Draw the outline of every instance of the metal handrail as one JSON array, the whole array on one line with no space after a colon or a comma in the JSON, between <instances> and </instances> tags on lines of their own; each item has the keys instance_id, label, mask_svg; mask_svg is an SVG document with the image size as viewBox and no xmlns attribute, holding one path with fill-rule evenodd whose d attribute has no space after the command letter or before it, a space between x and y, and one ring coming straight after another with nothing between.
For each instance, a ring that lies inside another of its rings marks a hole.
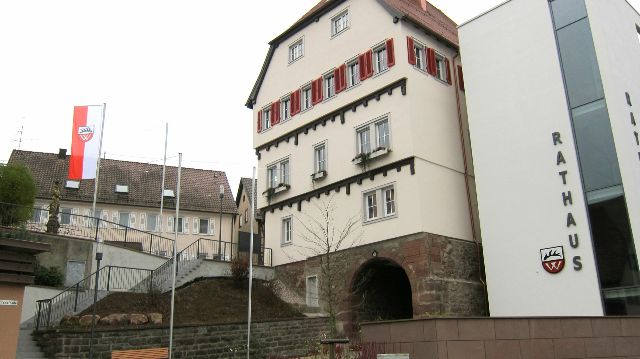
<instances>
[{"instance_id":1,"label":"metal handrail","mask_svg":"<svg viewBox=\"0 0 640 359\"><path fill-rule=\"evenodd\" d=\"M84 215L65 213L61 213L57 216L60 222L64 216L69 216L69 223L61 224L57 234L73 237L97 240L99 237L102 241L156 255L162 256L168 258L172 257L173 252L173 239L167 238L151 232L141 230L103 219ZM29 207L33 212L38 213L39 222L33 221L33 215L26 223L26 229L44 233L47 231L46 220L49 216L49 210L35 207ZM8 203L0 202L0 214L10 212L2 209L8 207L26 207Z\"/></svg>"}]
</instances>

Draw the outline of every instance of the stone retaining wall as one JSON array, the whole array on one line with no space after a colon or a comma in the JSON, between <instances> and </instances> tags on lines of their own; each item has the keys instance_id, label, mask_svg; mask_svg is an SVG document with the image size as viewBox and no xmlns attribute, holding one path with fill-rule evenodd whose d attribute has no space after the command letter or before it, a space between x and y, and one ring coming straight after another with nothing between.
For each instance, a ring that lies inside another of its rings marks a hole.
<instances>
[{"instance_id":1,"label":"stone retaining wall","mask_svg":"<svg viewBox=\"0 0 640 359\"><path fill-rule=\"evenodd\" d=\"M362 324L362 342L384 343L387 353L409 353L411 358L430 359L472 359L476 358L499 359L514 359L605 358L640 358L640 317L601 317L597 318L521 318L517 319L499 318L473 319L431 319L370 323Z\"/></svg>"},{"instance_id":2,"label":"stone retaining wall","mask_svg":"<svg viewBox=\"0 0 640 359\"><path fill-rule=\"evenodd\" d=\"M281 356L304 356L312 345L319 342L321 335L328 332L326 318L316 318L254 323L251 330L252 335L251 358L265 358ZM233 324L201 326L174 327L173 358L246 358L245 344L247 328L246 323ZM111 350L145 349L149 348L168 347L168 327L156 327L154 328L128 329L96 329L94 342L95 358L111 359ZM58 329L45 331L35 334L39 344L49 358L88 358L90 331Z\"/></svg>"}]
</instances>

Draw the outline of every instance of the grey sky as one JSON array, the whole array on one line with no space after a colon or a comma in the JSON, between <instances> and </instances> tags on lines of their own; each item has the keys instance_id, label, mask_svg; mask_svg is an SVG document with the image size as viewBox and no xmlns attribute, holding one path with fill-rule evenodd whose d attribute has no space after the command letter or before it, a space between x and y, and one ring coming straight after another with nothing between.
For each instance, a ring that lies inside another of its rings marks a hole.
<instances>
[{"instance_id":1,"label":"grey sky","mask_svg":"<svg viewBox=\"0 0 640 359\"><path fill-rule=\"evenodd\" d=\"M283 31L315 4L318 0L286 0L231 2L204 0L171 1L167 0L113 0L106 2L90 0L24 0L0 2L0 142L0 163L7 160L12 149L17 148L20 128L24 126L22 149L55 153L60 148L70 148L73 105L107 103L103 150L109 158L161 163L164 139L164 122L170 123L169 154L176 165L177 152L183 152L186 166L226 171L235 191L240 176L251 177L251 167L256 163L252 145L252 113L243 106L266 55L268 41ZM461 23L499 4L502 0L432 0L433 4L441 9L455 21ZM631 4L640 9L640 0L630 0Z\"/></svg>"}]
</instances>

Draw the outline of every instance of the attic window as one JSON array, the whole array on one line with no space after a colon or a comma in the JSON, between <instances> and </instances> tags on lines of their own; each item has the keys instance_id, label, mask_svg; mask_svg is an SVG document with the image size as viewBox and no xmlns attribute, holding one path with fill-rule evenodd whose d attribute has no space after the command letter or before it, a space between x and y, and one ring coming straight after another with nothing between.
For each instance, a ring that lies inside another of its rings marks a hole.
<instances>
[{"instance_id":1,"label":"attic window","mask_svg":"<svg viewBox=\"0 0 640 359\"><path fill-rule=\"evenodd\" d=\"M65 188L72 189L78 189L79 187L80 182L79 181L71 180L67 180L65 184Z\"/></svg>"},{"instance_id":2,"label":"attic window","mask_svg":"<svg viewBox=\"0 0 640 359\"><path fill-rule=\"evenodd\" d=\"M164 197L168 197L173 198L175 197L174 191L170 189L164 189L163 194Z\"/></svg>"},{"instance_id":3,"label":"attic window","mask_svg":"<svg viewBox=\"0 0 640 359\"><path fill-rule=\"evenodd\" d=\"M123 185L117 184L115 187L115 192L118 193L129 193L129 186L127 185Z\"/></svg>"}]
</instances>

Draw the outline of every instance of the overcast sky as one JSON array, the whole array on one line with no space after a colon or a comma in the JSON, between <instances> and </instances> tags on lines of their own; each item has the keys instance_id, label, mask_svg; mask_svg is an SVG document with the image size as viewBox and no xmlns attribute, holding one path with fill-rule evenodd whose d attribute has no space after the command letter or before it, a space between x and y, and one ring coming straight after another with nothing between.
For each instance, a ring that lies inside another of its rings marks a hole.
<instances>
[{"instance_id":1,"label":"overcast sky","mask_svg":"<svg viewBox=\"0 0 640 359\"><path fill-rule=\"evenodd\" d=\"M228 1L200 0L112 0L108 1L80 0L21 0L0 2L0 163L8 160L12 149L18 148L21 128L23 127L21 149L56 153L60 147L70 149L73 106L107 103L103 150L108 158L161 163L164 143L164 124L169 123L169 154L172 165L177 163L177 152L183 152L185 166L226 171L235 193L240 176L251 177L251 169L256 160L252 146L252 113L244 105L266 55L269 41L283 31L319 0ZM499 4L503 0L432 0L433 4L441 9L455 21L461 23ZM631 4L638 8L640 0L630 0Z\"/></svg>"}]
</instances>

